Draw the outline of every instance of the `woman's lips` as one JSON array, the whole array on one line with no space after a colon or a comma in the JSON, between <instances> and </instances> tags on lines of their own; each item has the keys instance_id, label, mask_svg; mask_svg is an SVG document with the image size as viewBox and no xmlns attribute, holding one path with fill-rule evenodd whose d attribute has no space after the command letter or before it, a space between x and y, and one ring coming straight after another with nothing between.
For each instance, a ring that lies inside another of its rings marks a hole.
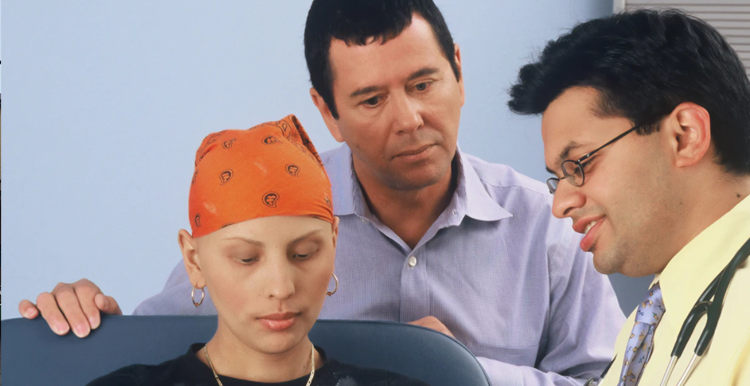
<instances>
[{"instance_id":1,"label":"woman's lips","mask_svg":"<svg viewBox=\"0 0 750 386\"><path fill-rule=\"evenodd\" d=\"M283 331L292 327L295 323L297 319L297 314L293 313L277 313L268 315L258 318L258 321L265 327L273 331Z\"/></svg>"}]
</instances>

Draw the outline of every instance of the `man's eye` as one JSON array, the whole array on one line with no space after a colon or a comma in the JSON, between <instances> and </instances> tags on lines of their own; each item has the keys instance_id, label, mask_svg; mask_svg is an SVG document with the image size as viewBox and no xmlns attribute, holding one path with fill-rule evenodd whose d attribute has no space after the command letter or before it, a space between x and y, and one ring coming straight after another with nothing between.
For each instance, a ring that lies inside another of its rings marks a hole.
<instances>
[{"instance_id":1,"label":"man's eye","mask_svg":"<svg viewBox=\"0 0 750 386\"><path fill-rule=\"evenodd\" d=\"M584 171L588 170L589 167L592 160L593 161L596 157L596 155L589 158L582 162L580 163L581 167L580 169L583 169ZM577 173L578 172L579 168L576 168Z\"/></svg>"},{"instance_id":2,"label":"man's eye","mask_svg":"<svg viewBox=\"0 0 750 386\"><path fill-rule=\"evenodd\" d=\"M242 264L251 264L259 260L258 259L257 257L256 257L252 257L254 258L240 259L236 258L234 259Z\"/></svg>"},{"instance_id":3,"label":"man's eye","mask_svg":"<svg viewBox=\"0 0 750 386\"><path fill-rule=\"evenodd\" d=\"M425 91L428 87L430 83L428 82L425 82L421 83L417 83L419 84L415 85L415 89L418 91Z\"/></svg>"},{"instance_id":4,"label":"man's eye","mask_svg":"<svg viewBox=\"0 0 750 386\"><path fill-rule=\"evenodd\" d=\"M377 97L377 96L368 99L362 102L364 104L370 106L376 106L380 101L380 97Z\"/></svg>"}]
</instances>

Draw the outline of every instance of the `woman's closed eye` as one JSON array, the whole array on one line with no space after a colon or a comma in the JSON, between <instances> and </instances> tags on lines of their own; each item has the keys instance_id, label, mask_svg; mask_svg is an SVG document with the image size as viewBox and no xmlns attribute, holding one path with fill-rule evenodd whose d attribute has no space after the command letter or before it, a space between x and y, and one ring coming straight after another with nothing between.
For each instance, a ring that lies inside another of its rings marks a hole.
<instances>
[{"instance_id":1,"label":"woman's closed eye","mask_svg":"<svg viewBox=\"0 0 750 386\"><path fill-rule=\"evenodd\" d=\"M243 264L248 265L256 262L260 259L257 257L252 257L242 258L234 257L235 260Z\"/></svg>"},{"instance_id":2,"label":"woman's closed eye","mask_svg":"<svg viewBox=\"0 0 750 386\"><path fill-rule=\"evenodd\" d=\"M296 260L306 260L314 256L315 252L317 252L317 250L313 250L315 251L304 251L304 253L299 252L295 253L293 253L292 258Z\"/></svg>"}]
</instances>

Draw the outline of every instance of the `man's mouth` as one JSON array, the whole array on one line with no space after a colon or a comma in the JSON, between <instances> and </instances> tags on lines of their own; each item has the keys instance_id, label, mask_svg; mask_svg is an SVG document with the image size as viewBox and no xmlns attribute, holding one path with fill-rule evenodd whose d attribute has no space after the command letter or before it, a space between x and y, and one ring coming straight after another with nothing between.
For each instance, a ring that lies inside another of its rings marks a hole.
<instances>
[{"instance_id":1,"label":"man's mouth","mask_svg":"<svg viewBox=\"0 0 750 386\"><path fill-rule=\"evenodd\" d=\"M580 243L580 247L582 250L587 252L591 250L599 228L604 221L604 216L597 217L591 217L583 219L580 219L573 224L573 230L584 235Z\"/></svg>"},{"instance_id":2,"label":"man's mouth","mask_svg":"<svg viewBox=\"0 0 750 386\"><path fill-rule=\"evenodd\" d=\"M598 216L590 216L577 219L579 220L574 220L573 229L576 233L587 234L596 224L604 219L603 214Z\"/></svg>"},{"instance_id":3,"label":"man's mouth","mask_svg":"<svg viewBox=\"0 0 750 386\"><path fill-rule=\"evenodd\" d=\"M422 155L429 149L435 145L433 144L429 144L420 147L407 150L401 152L396 155L396 157L412 158L416 158Z\"/></svg>"},{"instance_id":4,"label":"man's mouth","mask_svg":"<svg viewBox=\"0 0 750 386\"><path fill-rule=\"evenodd\" d=\"M591 251L593 245L597 235L599 229L604 221L600 220L601 221L593 221L586 226L585 231L585 235L581 241L580 246L583 251L587 252Z\"/></svg>"},{"instance_id":5,"label":"man's mouth","mask_svg":"<svg viewBox=\"0 0 750 386\"><path fill-rule=\"evenodd\" d=\"M584 234L587 234L591 228L595 225L596 225L597 221L591 221L586 227L584 231Z\"/></svg>"}]
</instances>

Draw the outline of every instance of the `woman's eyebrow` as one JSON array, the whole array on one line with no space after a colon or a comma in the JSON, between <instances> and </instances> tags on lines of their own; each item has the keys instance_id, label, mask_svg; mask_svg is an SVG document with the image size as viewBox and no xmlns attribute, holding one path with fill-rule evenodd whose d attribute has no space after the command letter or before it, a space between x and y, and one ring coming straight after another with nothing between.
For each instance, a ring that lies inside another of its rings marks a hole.
<instances>
[{"instance_id":1,"label":"woman's eyebrow","mask_svg":"<svg viewBox=\"0 0 750 386\"><path fill-rule=\"evenodd\" d=\"M321 230L318 229L307 233L303 235L296 238L289 243L289 245L292 245L297 243L305 239L317 234L321 233Z\"/></svg>"},{"instance_id":2,"label":"woman's eyebrow","mask_svg":"<svg viewBox=\"0 0 750 386\"><path fill-rule=\"evenodd\" d=\"M260 241L247 237L239 236L231 236L221 239L224 240L238 240L261 247L264 247L264 243ZM292 245L312 236L319 234L322 230L314 230L298 237L287 244Z\"/></svg>"},{"instance_id":3,"label":"woman's eyebrow","mask_svg":"<svg viewBox=\"0 0 750 386\"><path fill-rule=\"evenodd\" d=\"M232 236L222 239L225 240L240 240L245 242L251 244L261 247L265 246L264 245L261 241L255 240L250 238L238 236Z\"/></svg>"}]
</instances>

